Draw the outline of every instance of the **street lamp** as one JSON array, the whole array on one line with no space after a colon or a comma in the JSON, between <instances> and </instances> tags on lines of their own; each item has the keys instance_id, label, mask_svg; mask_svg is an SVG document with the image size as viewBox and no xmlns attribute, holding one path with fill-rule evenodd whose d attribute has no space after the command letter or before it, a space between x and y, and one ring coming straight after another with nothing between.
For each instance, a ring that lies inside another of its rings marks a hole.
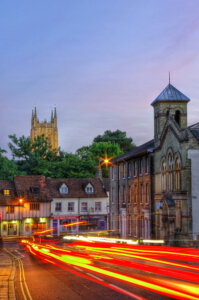
<instances>
[{"instance_id":1,"label":"street lamp","mask_svg":"<svg viewBox=\"0 0 199 300\"><path fill-rule=\"evenodd\" d=\"M23 203L24 199L22 198L20 198L19 201L19 237L20 235L20 219L21 215L20 217L21 206Z\"/></svg>"}]
</instances>

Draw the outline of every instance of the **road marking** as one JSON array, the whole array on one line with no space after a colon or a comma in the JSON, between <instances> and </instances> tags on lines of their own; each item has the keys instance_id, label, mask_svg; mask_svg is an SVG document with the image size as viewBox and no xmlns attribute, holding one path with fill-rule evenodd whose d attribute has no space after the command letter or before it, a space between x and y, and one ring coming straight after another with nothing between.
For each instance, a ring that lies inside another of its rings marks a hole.
<instances>
[{"instance_id":1,"label":"road marking","mask_svg":"<svg viewBox=\"0 0 199 300\"><path fill-rule=\"evenodd\" d=\"M81 271L83 270L75 266L73 267L79 271Z\"/></svg>"},{"instance_id":2,"label":"road marking","mask_svg":"<svg viewBox=\"0 0 199 300\"><path fill-rule=\"evenodd\" d=\"M24 284L26 291L30 300L33 300L30 294L30 292L26 282L24 269L23 264L20 257L15 255L10 251L7 249L5 249L7 252L17 260L19 266L20 276L20 285L21 289L24 299L24 300L28 300L27 299L23 286L23 284ZM15 250L16 252L18 251L16 250Z\"/></svg>"},{"instance_id":3,"label":"road marking","mask_svg":"<svg viewBox=\"0 0 199 300\"><path fill-rule=\"evenodd\" d=\"M104 281L104 280L90 273L85 273L88 275L98 280L103 281Z\"/></svg>"},{"instance_id":4,"label":"road marking","mask_svg":"<svg viewBox=\"0 0 199 300\"><path fill-rule=\"evenodd\" d=\"M137 295L126 290L119 287L118 286L113 284L108 284L111 286L120 291L125 293L125 294L130 296L131 297L132 297L137 300L141 300L145 299L145 298L137 296Z\"/></svg>"}]
</instances>

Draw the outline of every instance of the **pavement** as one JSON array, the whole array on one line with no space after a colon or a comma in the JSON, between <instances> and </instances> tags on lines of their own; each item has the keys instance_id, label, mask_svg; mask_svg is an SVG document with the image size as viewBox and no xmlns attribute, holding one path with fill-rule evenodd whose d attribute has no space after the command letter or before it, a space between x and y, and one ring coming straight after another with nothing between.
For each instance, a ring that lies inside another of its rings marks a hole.
<instances>
[{"instance_id":1,"label":"pavement","mask_svg":"<svg viewBox=\"0 0 199 300\"><path fill-rule=\"evenodd\" d=\"M15 277L15 263L6 251L5 249L1 248L0 249L0 300L16 300L15 293L14 281Z\"/></svg>"}]
</instances>

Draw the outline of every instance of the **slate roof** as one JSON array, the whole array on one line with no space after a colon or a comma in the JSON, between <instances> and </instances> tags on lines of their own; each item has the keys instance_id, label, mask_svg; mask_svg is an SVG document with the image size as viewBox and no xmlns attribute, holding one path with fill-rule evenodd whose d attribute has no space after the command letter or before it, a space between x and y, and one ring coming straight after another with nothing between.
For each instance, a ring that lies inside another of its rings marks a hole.
<instances>
[{"instance_id":1,"label":"slate roof","mask_svg":"<svg viewBox=\"0 0 199 300\"><path fill-rule=\"evenodd\" d=\"M124 154L113 159L112 162L118 162L123 160L127 160L134 157L141 156L143 154L145 154L153 151L154 147L154 140L151 140L135 148Z\"/></svg>"},{"instance_id":2,"label":"slate roof","mask_svg":"<svg viewBox=\"0 0 199 300\"><path fill-rule=\"evenodd\" d=\"M102 181L98 178L89 178L83 179L85 178L73 178L57 179L47 178L46 181L47 185L51 192L51 197L54 198L90 198L107 197L106 191L103 187ZM64 182L67 185L68 189L68 194L60 194L59 189ZM92 194L88 194L85 192L85 188L89 182L92 185L94 189L94 193Z\"/></svg>"},{"instance_id":3,"label":"slate roof","mask_svg":"<svg viewBox=\"0 0 199 300\"><path fill-rule=\"evenodd\" d=\"M190 100L190 99L177 89L172 85L169 83L167 86L160 94L151 104L152 105L160 101L180 101L189 102Z\"/></svg>"},{"instance_id":4,"label":"slate roof","mask_svg":"<svg viewBox=\"0 0 199 300\"><path fill-rule=\"evenodd\" d=\"M38 202L36 201L43 202L47 202L52 200L50 194L50 192L46 184L46 182L45 177L41 176L15 176L14 179L17 195L19 197L23 197L25 201L34 202Z\"/></svg>"},{"instance_id":5,"label":"slate roof","mask_svg":"<svg viewBox=\"0 0 199 300\"><path fill-rule=\"evenodd\" d=\"M190 126L189 127L190 130L193 135L197 140L199 143L199 122L195 124Z\"/></svg>"},{"instance_id":6,"label":"slate roof","mask_svg":"<svg viewBox=\"0 0 199 300\"><path fill-rule=\"evenodd\" d=\"M13 181L4 180L0 180L0 205L9 205L13 204L13 199L15 199L16 195L15 191L15 187ZM10 195L4 195L3 191L5 190L3 189L7 189L10 190Z\"/></svg>"}]
</instances>

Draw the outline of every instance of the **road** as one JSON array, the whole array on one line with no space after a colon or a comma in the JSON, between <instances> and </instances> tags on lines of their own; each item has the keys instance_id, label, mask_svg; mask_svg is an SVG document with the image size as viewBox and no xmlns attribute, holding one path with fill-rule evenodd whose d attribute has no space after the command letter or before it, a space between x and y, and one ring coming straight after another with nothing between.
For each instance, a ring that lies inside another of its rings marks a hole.
<instances>
[{"instance_id":1,"label":"road","mask_svg":"<svg viewBox=\"0 0 199 300\"><path fill-rule=\"evenodd\" d=\"M182 253L180 249L177 250L171 249L172 253L167 250L163 252L161 247L154 248L150 253L150 247L141 248L137 247L133 248L126 246L107 245L98 243L93 244L76 242L68 244L58 244L48 243L49 246L45 245L26 244L22 245L18 243L7 243L3 246L9 251L15 261L17 267L16 278L16 296L17 300L53 300L57 299L78 300L82 299L89 300L108 300L112 299L116 300L137 299L198 299L199 289L198 290L199 276L199 251ZM136 251L139 251L138 256Z\"/></svg>"}]
</instances>

